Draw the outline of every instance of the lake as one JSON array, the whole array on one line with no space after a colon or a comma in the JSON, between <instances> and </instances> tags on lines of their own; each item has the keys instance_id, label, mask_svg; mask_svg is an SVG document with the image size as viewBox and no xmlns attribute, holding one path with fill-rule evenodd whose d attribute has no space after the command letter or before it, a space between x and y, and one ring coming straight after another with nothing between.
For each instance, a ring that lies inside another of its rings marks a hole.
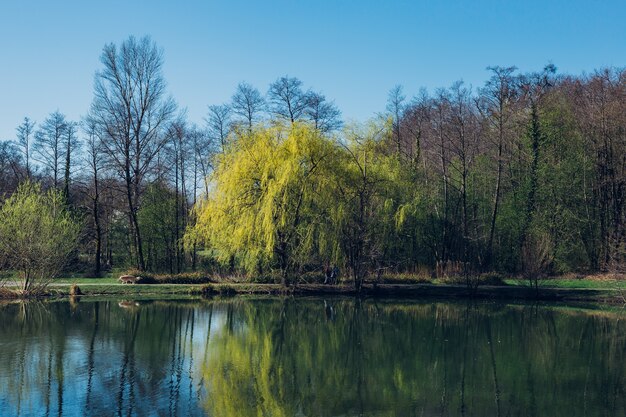
<instances>
[{"instance_id":1,"label":"lake","mask_svg":"<svg viewBox=\"0 0 626 417\"><path fill-rule=\"evenodd\" d=\"M169 416L526 416L626 416L626 316L619 311L553 306L475 302L360 300L345 298L279 298L158 301L106 300L92 301L85 298L78 302L61 301L0 304L0 416L95 416L106 415Z\"/></svg>"}]
</instances>

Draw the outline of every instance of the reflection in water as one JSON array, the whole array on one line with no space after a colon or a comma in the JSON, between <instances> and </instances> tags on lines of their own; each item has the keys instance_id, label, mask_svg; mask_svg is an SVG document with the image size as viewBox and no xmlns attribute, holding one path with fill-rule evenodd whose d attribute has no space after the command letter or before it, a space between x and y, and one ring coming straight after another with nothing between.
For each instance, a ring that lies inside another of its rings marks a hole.
<instances>
[{"instance_id":1,"label":"reflection in water","mask_svg":"<svg viewBox=\"0 0 626 417\"><path fill-rule=\"evenodd\" d=\"M517 305L435 303L332 299L273 299L175 302L91 301L84 299L79 302L19 303L0 305L0 415L120 415L299 416L626 416L625 383L626 330L621 314Z\"/></svg>"}]
</instances>

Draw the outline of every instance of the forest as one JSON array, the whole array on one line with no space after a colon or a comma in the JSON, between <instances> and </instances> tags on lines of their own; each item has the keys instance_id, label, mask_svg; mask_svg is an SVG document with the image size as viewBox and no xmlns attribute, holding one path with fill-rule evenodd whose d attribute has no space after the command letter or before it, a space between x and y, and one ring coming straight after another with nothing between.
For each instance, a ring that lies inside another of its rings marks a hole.
<instances>
[{"instance_id":1,"label":"forest","mask_svg":"<svg viewBox=\"0 0 626 417\"><path fill-rule=\"evenodd\" d=\"M389 91L385 111L362 123L344 121L336 103L292 76L280 76L263 91L241 81L228 103L209 105L203 123L193 124L168 92L163 72L163 51L149 37L128 39L119 45L109 44L103 48L94 82L93 101L80 120L70 120L58 109L38 123L25 116L14 137L0 140L0 270L20 271L24 276L74 274L97 276L116 268L172 274L194 271L253 280L261 276L287 284L335 266L358 288L366 277L388 273L459 274L467 278L488 272L529 276L556 275L574 272L624 272L626 267L626 69L603 68L579 75L560 74L554 64L525 74L510 66L487 67L485 84L475 87L462 82L407 98L400 84Z\"/></svg>"}]
</instances>

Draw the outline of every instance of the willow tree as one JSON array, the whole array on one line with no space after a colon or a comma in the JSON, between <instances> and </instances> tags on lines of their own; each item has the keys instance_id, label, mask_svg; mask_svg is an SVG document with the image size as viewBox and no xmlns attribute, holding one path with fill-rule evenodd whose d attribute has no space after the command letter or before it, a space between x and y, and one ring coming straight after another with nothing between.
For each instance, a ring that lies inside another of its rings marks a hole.
<instances>
[{"instance_id":1,"label":"willow tree","mask_svg":"<svg viewBox=\"0 0 626 417\"><path fill-rule=\"evenodd\" d=\"M307 125L295 123L289 126L278 126L242 132L218 159L215 170L210 178L210 194L196 207L197 223L188 238L196 238L212 250L219 261L229 263L234 259L249 272L258 272L262 267L280 268L282 284L287 285L290 274L313 253L328 245L329 238L326 207L331 203L328 192L332 181L331 173L338 155L338 147L335 142L325 137L317 130Z\"/></svg>"}]
</instances>

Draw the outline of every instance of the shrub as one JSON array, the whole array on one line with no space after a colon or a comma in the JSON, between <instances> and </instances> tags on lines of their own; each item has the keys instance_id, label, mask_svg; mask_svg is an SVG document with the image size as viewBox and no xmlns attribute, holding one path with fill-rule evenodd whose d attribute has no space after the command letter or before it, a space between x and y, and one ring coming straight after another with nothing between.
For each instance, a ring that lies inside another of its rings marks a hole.
<instances>
[{"instance_id":1,"label":"shrub","mask_svg":"<svg viewBox=\"0 0 626 417\"><path fill-rule=\"evenodd\" d=\"M202 286L200 292L203 297L210 297L216 294L216 291L213 285L209 284Z\"/></svg>"},{"instance_id":2,"label":"shrub","mask_svg":"<svg viewBox=\"0 0 626 417\"><path fill-rule=\"evenodd\" d=\"M388 284L412 284L433 283L429 276L422 273L391 273L382 275L382 282Z\"/></svg>"},{"instance_id":3,"label":"shrub","mask_svg":"<svg viewBox=\"0 0 626 417\"><path fill-rule=\"evenodd\" d=\"M486 272L488 273L477 274L473 274L469 276L469 282L475 287L482 285L507 285L504 281L503 276L498 273L494 272ZM452 275L450 276L445 276L440 278L439 281L444 284L457 285L467 285L468 279L462 275Z\"/></svg>"},{"instance_id":4,"label":"shrub","mask_svg":"<svg viewBox=\"0 0 626 417\"><path fill-rule=\"evenodd\" d=\"M5 201L0 211L0 254L3 258L0 262L17 272L23 294L43 291L53 278L57 277L77 245L80 227L67 209L65 199L60 191L53 189L43 193L39 184L25 182L20 185L15 193Z\"/></svg>"}]
</instances>

